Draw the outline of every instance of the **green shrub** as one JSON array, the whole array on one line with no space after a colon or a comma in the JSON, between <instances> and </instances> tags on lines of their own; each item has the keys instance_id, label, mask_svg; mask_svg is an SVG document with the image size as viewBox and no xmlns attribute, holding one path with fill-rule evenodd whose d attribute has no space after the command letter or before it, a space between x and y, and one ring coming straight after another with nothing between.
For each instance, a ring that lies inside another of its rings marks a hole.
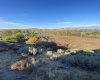
<instances>
[{"instance_id":1,"label":"green shrub","mask_svg":"<svg viewBox=\"0 0 100 80\"><path fill-rule=\"evenodd\" d=\"M24 42L24 35L23 34L19 32L20 33L16 33L15 35L15 39L16 37L17 42L21 42L19 43Z\"/></svg>"},{"instance_id":2,"label":"green shrub","mask_svg":"<svg viewBox=\"0 0 100 80\"><path fill-rule=\"evenodd\" d=\"M9 42L13 43L17 42L21 42L19 43L24 42L24 35L23 34L19 32L19 33L14 34L10 36L7 36L3 37L3 40Z\"/></svg>"},{"instance_id":3,"label":"green shrub","mask_svg":"<svg viewBox=\"0 0 100 80\"><path fill-rule=\"evenodd\" d=\"M2 39L5 41L13 43L18 41L14 38L15 37L10 36L6 36Z\"/></svg>"}]
</instances>

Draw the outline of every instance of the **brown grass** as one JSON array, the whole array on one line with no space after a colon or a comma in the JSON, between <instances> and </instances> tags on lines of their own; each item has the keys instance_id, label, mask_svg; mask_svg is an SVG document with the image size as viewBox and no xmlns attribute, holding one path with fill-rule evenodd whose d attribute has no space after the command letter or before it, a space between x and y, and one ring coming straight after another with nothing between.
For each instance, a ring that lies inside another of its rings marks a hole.
<instances>
[{"instance_id":1,"label":"brown grass","mask_svg":"<svg viewBox=\"0 0 100 80\"><path fill-rule=\"evenodd\" d=\"M70 48L79 49L86 50L90 51L94 49L100 49L100 39L98 38L87 38L83 37L69 36L50 36L50 40L57 42L59 44L64 45Z\"/></svg>"}]
</instances>

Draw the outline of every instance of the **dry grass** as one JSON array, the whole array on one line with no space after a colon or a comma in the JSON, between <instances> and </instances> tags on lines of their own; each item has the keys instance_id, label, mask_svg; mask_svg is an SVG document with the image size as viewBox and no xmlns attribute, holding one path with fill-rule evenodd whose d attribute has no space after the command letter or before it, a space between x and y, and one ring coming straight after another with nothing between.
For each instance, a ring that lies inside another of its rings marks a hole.
<instances>
[{"instance_id":1,"label":"dry grass","mask_svg":"<svg viewBox=\"0 0 100 80\"><path fill-rule=\"evenodd\" d=\"M59 45L59 43L63 45L65 45L70 48L77 49L87 50L90 51L94 49L100 49L100 39L98 38L99 39L95 38L86 38L82 37L70 36L50 36L51 41L54 41L58 43Z\"/></svg>"}]
</instances>

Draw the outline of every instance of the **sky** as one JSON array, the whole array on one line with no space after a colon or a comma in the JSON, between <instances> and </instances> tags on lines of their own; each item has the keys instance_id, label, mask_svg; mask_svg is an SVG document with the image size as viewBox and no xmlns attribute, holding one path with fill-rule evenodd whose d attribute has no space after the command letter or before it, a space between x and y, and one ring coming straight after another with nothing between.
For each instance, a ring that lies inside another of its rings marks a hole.
<instances>
[{"instance_id":1,"label":"sky","mask_svg":"<svg viewBox=\"0 0 100 80\"><path fill-rule=\"evenodd\" d=\"M93 26L100 26L100 0L0 0L0 29L12 29L10 28L16 29L21 28L19 29L32 28L48 29L65 28L72 28L86 26L84 27Z\"/></svg>"}]
</instances>

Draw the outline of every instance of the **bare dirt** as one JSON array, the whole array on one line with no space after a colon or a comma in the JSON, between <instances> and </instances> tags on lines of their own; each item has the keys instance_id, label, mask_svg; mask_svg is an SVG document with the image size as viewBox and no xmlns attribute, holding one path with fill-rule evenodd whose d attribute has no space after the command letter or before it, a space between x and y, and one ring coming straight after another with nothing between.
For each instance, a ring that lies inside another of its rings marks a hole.
<instances>
[{"instance_id":1,"label":"bare dirt","mask_svg":"<svg viewBox=\"0 0 100 80\"><path fill-rule=\"evenodd\" d=\"M78 49L85 50L89 51L97 49L100 49L100 38L87 38L83 37L69 36L52 36L50 37L51 41L57 42L58 44L65 45L67 47L74 49Z\"/></svg>"}]
</instances>

